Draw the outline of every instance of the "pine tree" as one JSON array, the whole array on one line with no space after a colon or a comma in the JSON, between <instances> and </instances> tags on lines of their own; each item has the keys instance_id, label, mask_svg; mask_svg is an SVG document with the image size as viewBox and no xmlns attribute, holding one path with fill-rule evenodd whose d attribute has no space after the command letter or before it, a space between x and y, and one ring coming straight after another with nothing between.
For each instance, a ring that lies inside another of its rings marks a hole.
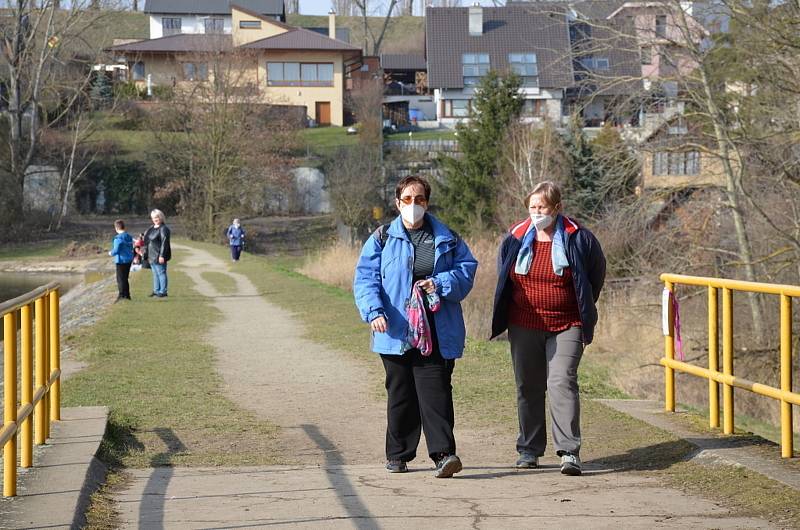
<instances>
[{"instance_id":1,"label":"pine tree","mask_svg":"<svg viewBox=\"0 0 800 530\"><path fill-rule=\"evenodd\" d=\"M569 122L567 131L566 148L571 160L571 180L566 196L570 198L570 210L580 218L592 218L600 202L597 192L602 176L593 152L592 146L584 134L580 117L574 114Z\"/></svg>"},{"instance_id":2,"label":"pine tree","mask_svg":"<svg viewBox=\"0 0 800 530\"><path fill-rule=\"evenodd\" d=\"M491 70L481 80L476 90L471 109L469 122L457 125L457 133L461 158L446 158L442 159L444 178L439 187L437 203L441 206L442 218L457 230L464 231L495 223L496 176L501 155L502 142L511 123L519 117L523 102L520 92L521 80L516 74L502 76Z\"/></svg>"},{"instance_id":3,"label":"pine tree","mask_svg":"<svg viewBox=\"0 0 800 530\"><path fill-rule=\"evenodd\" d=\"M634 195L640 172L640 165L638 160L631 152L616 129L607 123L591 143L594 159L599 172L599 180L595 187L595 201L598 209L606 209L630 198Z\"/></svg>"}]
</instances>

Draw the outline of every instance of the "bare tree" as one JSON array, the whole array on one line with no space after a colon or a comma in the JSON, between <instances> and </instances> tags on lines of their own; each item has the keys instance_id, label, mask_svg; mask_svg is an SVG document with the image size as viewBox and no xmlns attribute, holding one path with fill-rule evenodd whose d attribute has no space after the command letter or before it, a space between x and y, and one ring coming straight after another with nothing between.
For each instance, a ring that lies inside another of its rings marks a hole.
<instances>
[{"instance_id":1,"label":"bare tree","mask_svg":"<svg viewBox=\"0 0 800 530\"><path fill-rule=\"evenodd\" d=\"M9 4L4 22L0 60L6 73L5 78L7 108L4 113L7 125L3 127L7 141L8 151L4 159L5 171L0 172L0 184L5 192L0 197L0 226L15 225L23 220L23 192L26 172L37 156L42 125L57 122L72 108L87 85L90 71L88 65L99 51L87 49L79 37L91 24L97 22L96 16L85 11L85 3L78 1L71 3L69 9L57 9L53 0L45 0L37 10L29 0L19 0Z\"/></svg>"},{"instance_id":2,"label":"bare tree","mask_svg":"<svg viewBox=\"0 0 800 530\"><path fill-rule=\"evenodd\" d=\"M352 16L354 13L354 6L352 0L331 0L331 7L338 15L347 16Z\"/></svg>"},{"instance_id":3,"label":"bare tree","mask_svg":"<svg viewBox=\"0 0 800 530\"><path fill-rule=\"evenodd\" d=\"M407 16L413 16L414 0L402 0L400 10L400 15Z\"/></svg>"},{"instance_id":4,"label":"bare tree","mask_svg":"<svg viewBox=\"0 0 800 530\"><path fill-rule=\"evenodd\" d=\"M300 4L299 0L286 0L286 8L287 14L299 14L300 10Z\"/></svg>"},{"instance_id":5,"label":"bare tree","mask_svg":"<svg viewBox=\"0 0 800 530\"><path fill-rule=\"evenodd\" d=\"M371 4L369 0L352 0L356 8L357 13L362 19L364 35L364 51L368 50L371 42L371 55L380 55L382 42L392 21L392 14L395 8L398 4L399 0L389 0L386 8L386 12L379 32L375 32L369 22L370 16L378 13L380 9L380 5Z\"/></svg>"},{"instance_id":6,"label":"bare tree","mask_svg":"<svg viewBox=\"0 0 800 530\"><path fill-rule=\"evenodd\" d=\"M154 167L166 172L164 176L168 183L161 192L177 195L179 210L186 219L187 233L195 239L213 240L219 235L219 230L235 210L239 213L263 196L267 183L288 183L299 120L292 120L275 106L262 104L256 89L257 58L247 53L236 54L222 50L189 58L197 66L196 81L177 85L173 99L159 116L155 127L161 149L156 154Z\"/></svg>"}]
</instances>

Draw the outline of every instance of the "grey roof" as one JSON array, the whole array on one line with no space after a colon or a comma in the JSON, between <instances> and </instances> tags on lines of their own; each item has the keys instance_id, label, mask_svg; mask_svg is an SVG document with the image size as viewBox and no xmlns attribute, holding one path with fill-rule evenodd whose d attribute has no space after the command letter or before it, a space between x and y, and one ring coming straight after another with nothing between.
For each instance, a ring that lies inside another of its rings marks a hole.
<instances>
[{"instance_id":1,"label":"grey roof","mask_svg":"<svg viewBox=\"0 0 800 530\"><path fill-rule=\"evenodd\" d=\"M380 58L380 66L385 70L404 70L427 71L427 63L424 55L412 54L382 54Z\"/></svg>"},{"instance_id":2,"label":"grey roof","mask_svg":"<svg viewBox=\"0 0 800 530\"><path fill-rule=\"evenodd\" d=\"M534 4L513 4L503 7L483 7L483 35L470 37L468 29L468 8L426 8L426 43L429 85L434 88L463 88L462 65L462 53L489 53L491 68L498 70L508 69L508 53L536 53L539 73L539 85L543 88L563 88L573 85L573 74L570 56L570 46L565 4L538 2Z\"/></svg>"},{"instance_id":3,"label":"grey roof","mask_svg":"<svg viewBox=\"0 0 800 530\"><path fill-rule=\"evenodd\" d=\"M232 36L220 34L179 34L153 39L144 40L110 47L109 51L149 53L172 52L210 52L227 51L233 48Z\"/></svg>"},{"instance_id":4,"label":"grey roof","mask_svg":"<svg viewBox=\"0 0 800 530\"><path fill-rule=\"evenodd\" d=\"M576 78L586 76L581 81L576 83L581 90L602 95L632 95L640 92L642 88L640 55L638 44L631 27L627 27L625 20L613 20L588 27L589 35L585 41L573 43L573 53L577 62L583 57L606 58L609 62L609 69L584 72L579 67L575 67Z\"/></svg>"},{"instance_id":5,"label":"grey roof","mask_svg":"<svg viewBox=\"0 0 800 530\"><path fill-rule=\"evenodd\" d=\"M570 4L573 9L578 13L581 18L588 20L601 20L605 19L624 4L624 0L584 0Z\"/></svg>"},{"instance_id":6,"label":"grey roof","mask_svg":"<svg viewBox=\"0 0 800 530\"><path fill-rule=\"evenodd\" d=\"M350 28L344 27L337 27L335 31L336 33L336 39L346 43L350 43ZM325 36L328 36L329 32L329 27L308 27L304 29L310 30Z\"/></svg>"},{"instance_id":7,"label":"grey roof","mask_svg":"<svg viewBox=\"0 0 800 530\"><path fill-rule=\"evenodd\" d=\"M241 46L241 48L254 49L277 49L281 50L294 49L327 50L342 51L356 51L360 52L361 48L340 41L303 28L294 28L284 33L246 44Z\"/></svg>"},{"instance_id":8,"label":"grey roof","mask_svg":"<svg viewBox=\"0 0 800 530\"><path fill-rule=\"evenodd\" d=\"M231 4L241 7L260 14L269 15L284 15L284 0L165 0L146 0L144 13L183 14L195 14L208 15L217 14L221 15L225 14L230 15L231 11Z\"/></svg>"}]
</instances>

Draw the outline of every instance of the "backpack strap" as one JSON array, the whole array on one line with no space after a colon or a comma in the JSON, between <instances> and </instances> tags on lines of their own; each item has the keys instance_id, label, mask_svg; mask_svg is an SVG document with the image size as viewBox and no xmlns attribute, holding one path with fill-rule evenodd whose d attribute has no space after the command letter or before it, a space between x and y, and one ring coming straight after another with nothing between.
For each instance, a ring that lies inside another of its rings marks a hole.
<instances>
[{"instance_id":1,"label":"backpack strap","mask_svg":"<svg viewBox=\"0 0 800 530\"><path fill-rule=\"evenodd\" d=\"M388 232L389 224L387 223L381 225L373 232L372 236L379 242L381 249L384 247L389 238Z\"/></svg>"}]
</instances>

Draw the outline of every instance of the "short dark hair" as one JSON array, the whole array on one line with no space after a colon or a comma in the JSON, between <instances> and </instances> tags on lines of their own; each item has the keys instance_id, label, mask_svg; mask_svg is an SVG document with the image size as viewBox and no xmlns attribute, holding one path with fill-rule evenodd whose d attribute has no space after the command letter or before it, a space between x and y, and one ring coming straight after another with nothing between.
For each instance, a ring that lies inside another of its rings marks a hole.
<instances>
[{"instance_id":1,"label":"short dark hair","mask_svg":"<svg viewBox=\"0 0 800 530\"><path fill-rule=\"evenodd\" d=\"M420 176L416 175L410 175L400 180L397 185L395 191L396 199L400 199L402 191L407 187L411 185L418 184L423 187L426 201L430 201L431 187L427 180Z\"/></svg>"},{"instance_id":2,"label":"short dark hair","mask_svg":"<svg viewBox=\"0 0 800 530\"><path fill-rule=\"evenodd\" d=\"M116 229L123 230L125 229L125 224L123 220L122 219L118 219L114 221L114 225Z\"/></svg>"}]
</instances>

